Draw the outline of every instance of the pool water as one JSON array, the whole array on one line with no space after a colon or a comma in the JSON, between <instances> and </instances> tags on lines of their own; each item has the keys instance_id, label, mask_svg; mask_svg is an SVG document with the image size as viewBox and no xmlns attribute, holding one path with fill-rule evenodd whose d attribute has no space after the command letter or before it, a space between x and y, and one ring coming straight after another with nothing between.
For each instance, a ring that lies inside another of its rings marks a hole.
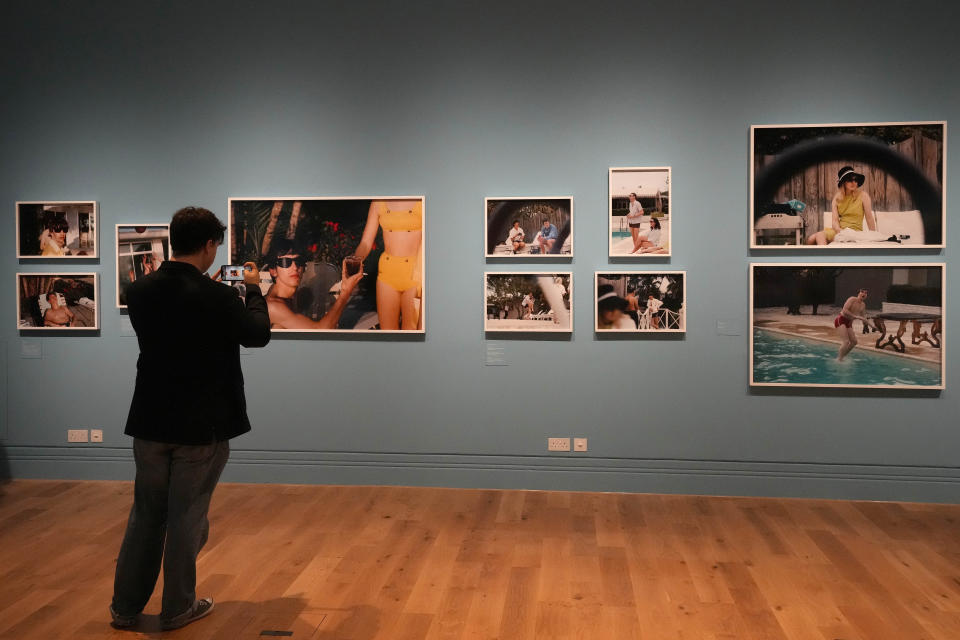
<instances>
[{"instance_id":1,"label":"pool water","mask_svg":"<svg viewBox=\"0 0 960 640\"><path fill-rule=\"evenodd\" d=\"M818 385L893 386L937 386L941 384L941 373L939 364L897 356L887 353L856 348L841 363L836 360L838 345L779 333L755 329L753 336L753 378L755 383L768 383Z\"/></svg>"},{"instance_id":2,"label":"pool water","mask_svg":"<svg viewBox=\"0 0 960 640\"><path fill-rule=\"evenodd\" d=\"M616 240L627 238L631 237L631 233L628 231L613 231L612 234L613 239Z\"/></svg>"}]
</instances>

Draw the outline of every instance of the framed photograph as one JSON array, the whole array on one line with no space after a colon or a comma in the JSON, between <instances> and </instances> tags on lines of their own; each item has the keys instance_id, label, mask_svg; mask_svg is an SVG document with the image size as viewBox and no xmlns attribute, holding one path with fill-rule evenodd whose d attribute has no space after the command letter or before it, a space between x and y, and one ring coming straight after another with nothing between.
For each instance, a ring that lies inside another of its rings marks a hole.
<instances>
[{"instance_id":1,"label":"framed photograph","mask_svg":"<svg viewBox=\"0 0 960 640\"><path fill-rule=\"evenodd\" d=\"M758 386L841 387L867 388L944 389L943 331L945 304L945 263L872 263L856 264L752 263L750 281L751 368L750 385Z\"/></svg>"},{"instance_id":2,"label":"framed photograph","mask_svg":"<svg viewBox=\"0 0 960 640\"><path fill-rule=\"evenodd\" d=\"M645 332L670 333L686 333L686 271L653 271L647 272L625 271L597 271L595 275L595 302L594 307L595 331L632 333Z\"/></svg>"},{"instance_id":3,"label":"framed photograph","mask_svg":"<svg viewBox=\"0 0 960 640\"><path fill-rule=\"evenodd\" d=\"M486 258L520 258L573 257L573 197L487 197L485 201L485 220Z\"/></svg>"},{"instance_id":4,"label":"framed photograph","mask_svg":"<svg viewBox=\"0 0 960 640\"><path fill-rule=\"evenodd\" d=\"M94 272L84 273L16 273L18 329L22 331L39 330L99 330L98 303L98 274Z\"/></svg>"},{"instance_id":5,"label":"framed photograph","mask_svg":"<svg viewBox=\"0 0 960 640\"><path fill-rule=\"evenodd\" d=\"M910 249L943 247L946 205L946 121L927 122L800 125L753 125L750 137L750 247L769 249L795 248L822 249Z\"/></svg>"},{"instance_id":6,"label":"framed photograph","mask_svg":"<svg viewBox=\"0 0 960 640\"><path fill-rule=\"evenodd\" d=\"M423 333L425 320L424 196L377 197L229 198L228 224L229 262L234 265L255 262L261 271L260 287L266 298L273 330L297 332L339 332L376 331L383 333Z\"/></svg>"},{"instance_id":7,"label":"framed photograph","mask_svg":"<svg viewBox=\"0 0 960 640\"><path fill-rule=\"evenodd\" d=\"M93 201L47 201L43 202L16 202L16 224L17 258L67 259L74 258L90 259L98 257L97 230L97 204Z\"/></svg>"},{"instance_id":8,"label":"framed photograph","mask_svg":"<svg viewBox=\"0 0 960 640\"><path fill-rule=\"evenodd\" d=\"M572 272L533 273L527 272L485 272L484 277L484 328L486 332L572 332L573 327L572 300Z\"/></svg>"},{"instance_id":9,"label":"framed photograph","mask_svg":"<svg viewBox=\"0 0 960 640\"><path fill-rule=\"evenodd\" d=\"M126 288L138 278L155 271L163 261L169 259L169 224L117 224L116 229L117 269L116 308L126 308Z\"/></svg>"},{"instance_id":10,"label":"framed photograph","mask_svg":"<svg viewBox=\"0 0 960 640\"><path fill-rule=\"evenodd\" d=\"M609 169L608 213L609 227L608 236L610 257L648 258L671 255L671 167L615 167Z\"/></svg>"}]
</instances>

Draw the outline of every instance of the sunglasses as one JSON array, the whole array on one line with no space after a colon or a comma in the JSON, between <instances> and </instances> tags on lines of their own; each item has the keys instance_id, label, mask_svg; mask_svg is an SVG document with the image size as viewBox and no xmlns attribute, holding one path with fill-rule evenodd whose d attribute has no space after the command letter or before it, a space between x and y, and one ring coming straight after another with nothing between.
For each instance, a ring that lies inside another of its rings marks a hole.
<instances>
[{"instance_id":1,"label":"sunglasses","mask_svg":"<svg viewBox=\"0 0 960 640\"><path fill-rule=\"evenodd\" d=\"M297 257L285 257L287 256L277 258L277 266L281 268L288 268L295 264L299 267L304 267L307 262L305 258L299 256Z\"/></svg>"}]
</instances>

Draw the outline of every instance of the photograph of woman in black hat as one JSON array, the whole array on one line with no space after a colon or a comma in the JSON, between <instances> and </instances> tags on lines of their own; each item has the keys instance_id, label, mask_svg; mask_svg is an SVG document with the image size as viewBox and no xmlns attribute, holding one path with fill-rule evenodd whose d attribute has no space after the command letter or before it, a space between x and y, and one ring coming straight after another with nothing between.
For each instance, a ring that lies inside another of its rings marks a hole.
<instances>
[{"instance_id":1,"label":"photograph of woman in black hat","mask_svg":"<svg viewBox=\"0 0 960 640\"><path fill-rule=\"evenodd\" d=\"M750 218L750 247L767 249L800 248L812 251L848 248L907 249L944 247L946 125L944 121L798 125L752 125L750 131Z\"/></svg>"}]
</instances>

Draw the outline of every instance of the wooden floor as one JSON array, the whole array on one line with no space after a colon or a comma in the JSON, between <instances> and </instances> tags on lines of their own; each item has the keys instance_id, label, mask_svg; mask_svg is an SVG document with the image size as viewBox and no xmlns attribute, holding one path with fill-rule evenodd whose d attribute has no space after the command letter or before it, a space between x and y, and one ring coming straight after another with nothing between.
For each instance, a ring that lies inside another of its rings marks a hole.
<instances>
[{"instance_id":1,"label":"wooden floor","mask_svg":"<svg viewBox=\"0 0 960 640\"><path fill-rule=\"evenodd\" d=\"M286 637L323 640L560 639L957 640L960 636L960 506L884 503L549 492L225 484L218 487L211 511L212 534L198 565L198 594L217 599L212 616L164 637L205 640ZM17 481L0 486L0 638L75 639L157 637L158 598L150 602L138 631L117 632L107 625L114 562L133 494L129 483Z\"/></svg>"}]
</instances>

